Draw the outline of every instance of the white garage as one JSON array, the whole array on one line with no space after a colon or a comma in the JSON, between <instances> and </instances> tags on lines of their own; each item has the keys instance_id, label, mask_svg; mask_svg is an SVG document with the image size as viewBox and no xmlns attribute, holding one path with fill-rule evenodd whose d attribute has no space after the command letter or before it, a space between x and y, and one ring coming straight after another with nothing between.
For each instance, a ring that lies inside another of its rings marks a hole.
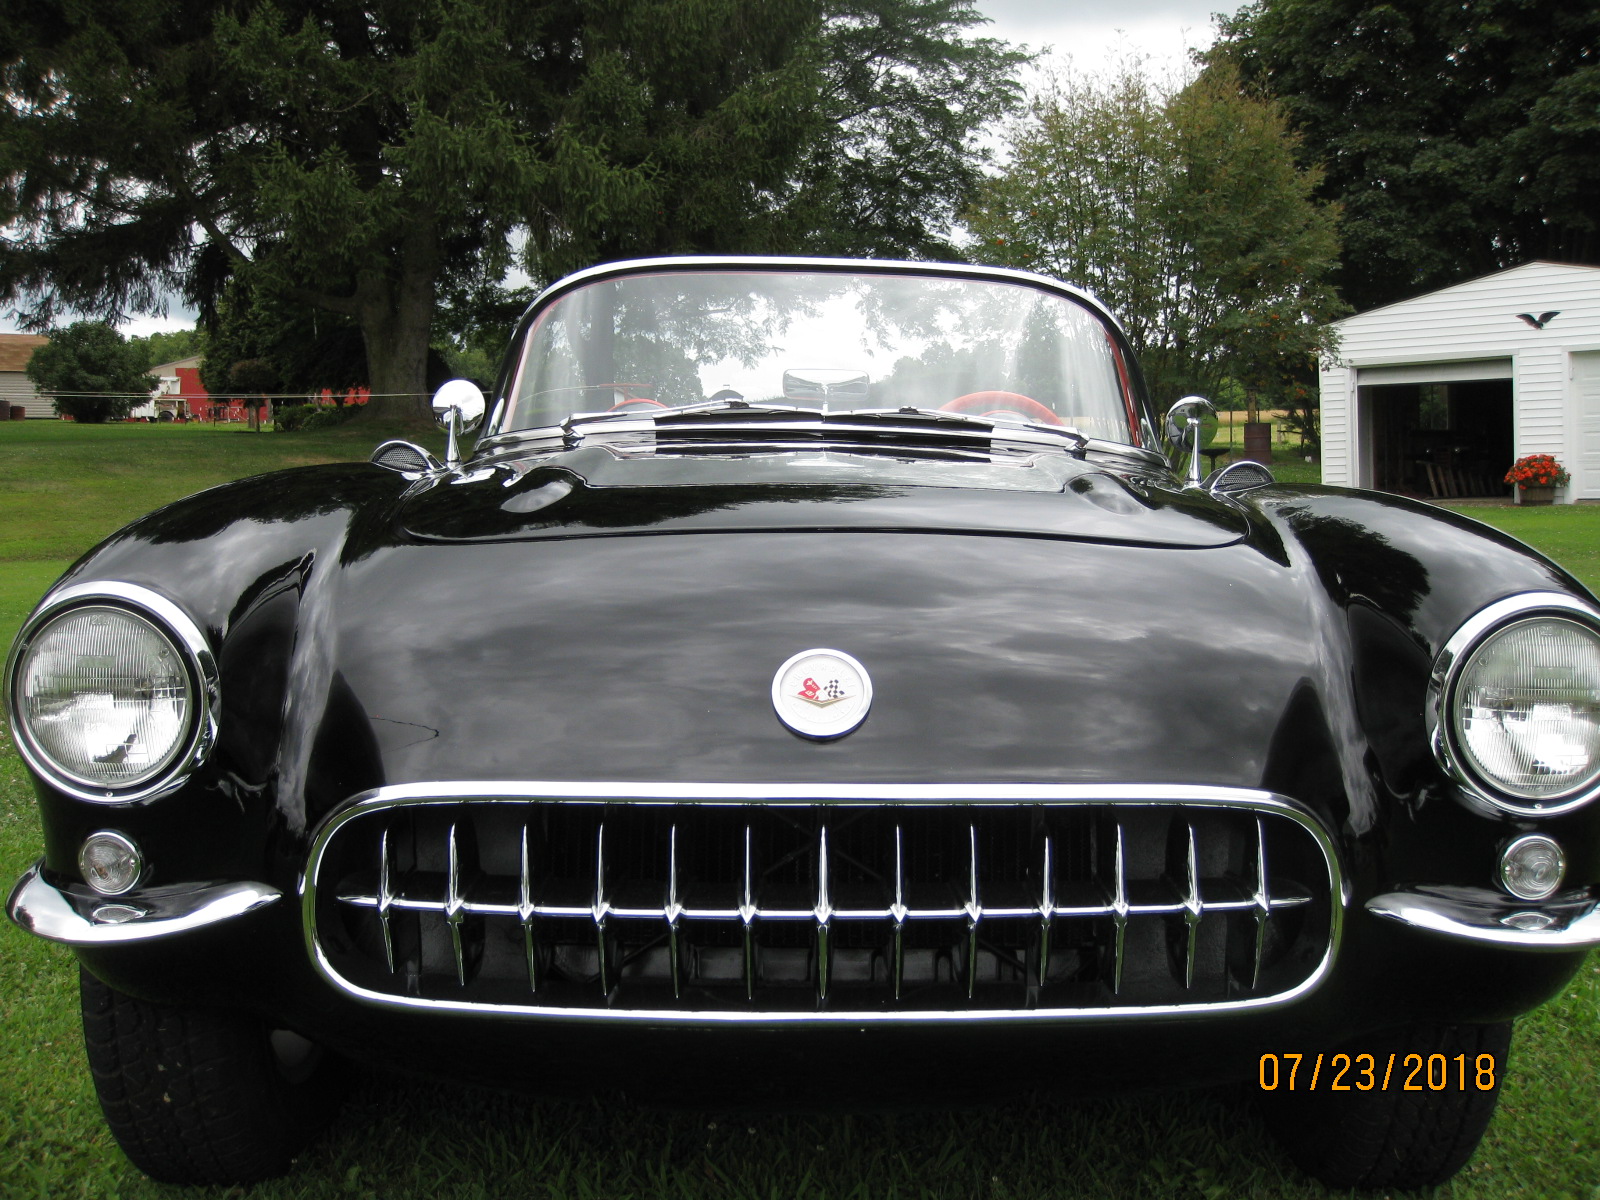
<instances>
[{"instance_id":1,"label":"white garage","mask_svg":"<svg viewBox=\"0 0 1600 1200\"><path fill-rule=\"evenodd\" d=\"M1600 500L1600 268L1537 261L1344 319L1334 325L1341 338L1334 358L1321 364L1323 479L1328 484L1374 488L1425 497L1506 496L1512 491L1502 478L1514 459L1532 453L1553 453L1573 477L1556 501Z\"/></svg>"}]
</instances>

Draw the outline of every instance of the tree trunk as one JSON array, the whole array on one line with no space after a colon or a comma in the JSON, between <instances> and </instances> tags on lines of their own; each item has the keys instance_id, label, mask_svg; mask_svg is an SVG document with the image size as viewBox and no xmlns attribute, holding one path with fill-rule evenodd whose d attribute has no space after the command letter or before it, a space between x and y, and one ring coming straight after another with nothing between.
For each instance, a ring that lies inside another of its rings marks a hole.
<instances>
[{"instance_id":1,"label":"tree trunk","mask_svg":"<svg viewBox=\"0 0 1600 1200\"><path fill-rule=\"evenodd\" d=\"M412 426L432 425L432 417L426 385L426 372L440 255L431 222L414 220L400 246L398 276L374 272L362 274L357 283L358 316L367 355L371 395L365 410L367 418L393 420Z\"/></svg>"}]
</instances>

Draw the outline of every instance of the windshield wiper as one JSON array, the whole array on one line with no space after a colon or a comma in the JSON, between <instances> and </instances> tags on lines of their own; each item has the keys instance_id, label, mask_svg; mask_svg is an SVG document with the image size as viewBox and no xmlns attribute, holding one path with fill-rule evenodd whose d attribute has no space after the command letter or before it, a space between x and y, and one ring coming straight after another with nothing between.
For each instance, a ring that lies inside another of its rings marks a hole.
<instances>
[{"instance_id":1,"label":"windshield wiper","mask_svg":"<svg viewBox=\"0 0 1600 1200\"><path fill-rule=\"evenodd\" d=\"M578 445L587 435L668 434L698 439L714 434L736 439L783 437L824 440L850 433L872 434L875 439L904 435L914 439L995 440L1060 448L1063 440L1079 451L1091 440L1074 427L1002 419L909 406L892 409L863 409L829 412L814 408L735 401L709 401L677 408L626 412L573 414L561 427L569 445Z\"/></svg>"}]
</instances>

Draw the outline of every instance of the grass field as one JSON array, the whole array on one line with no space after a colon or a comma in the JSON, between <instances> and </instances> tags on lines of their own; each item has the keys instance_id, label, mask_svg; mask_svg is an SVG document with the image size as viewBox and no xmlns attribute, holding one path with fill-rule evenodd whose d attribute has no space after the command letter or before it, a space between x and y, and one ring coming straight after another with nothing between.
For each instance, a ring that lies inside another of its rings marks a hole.
<instances>
[{"instance_id":1,"label":"grass field","mask_svg":"<svg viewBox=\"0 0 1600 1200\"><path fill-rule=\"evenodd\" d=\"M127 1165L103 1128L81 1053L72 956L0 924L0 1198L246 1196L275 1200L378 1197L725 1198L820 1197L1061 1198L1084 1197L1311 1198L1329 1194L1299 1177L1270 1144L1241 1092L1220 1091L1070 1106L1034 1096L1002 1108L886 1115L756 1115L543 1102L388 1078L365 1078L338 1124L287 1180L253 1189L188 1192L153 1185ZM190 491L281 465L364 457L380 435L361 428L292 436L190 426L90 426L29 422L0 425L0 646L51 581L75 556L133 516ZM1475 1161L1440 1197L1600 1199L1600 964L1592 959L1562 997L1521 1023L1499 1115ZM1469 509L1554 555L1593 587L1600 587L1600 507L1535 510ZM38 827L29 785L11 745L0 734L0 885L8 884L38 853Z\"/></svg>"}]
</instances>

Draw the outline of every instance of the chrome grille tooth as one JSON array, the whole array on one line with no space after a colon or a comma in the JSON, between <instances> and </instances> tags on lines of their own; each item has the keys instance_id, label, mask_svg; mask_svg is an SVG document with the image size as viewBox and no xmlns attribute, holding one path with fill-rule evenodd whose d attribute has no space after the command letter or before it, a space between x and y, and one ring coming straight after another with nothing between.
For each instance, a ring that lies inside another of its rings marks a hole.
<instances>
[{"instance_id":1,"label":"chrome grille tooth","mask_svg":"<svg viewBox=\"0 0 1600 1200\"><path fill-rule=\"evenodd\" d=\"M969 881L968 898L964 906L967 919L967 958L966 971L968 1000L972 999L976 982L978 929L982 916L979 892L977 833L975 823L969 823Z\"/></svg>"},{"instance_id":2,"label":"chrome grille tooth","mask_svg":"<svg viewBox=\"0 0 1600 1200\"><path fill-rule=\"evenodd\" d=\"M377 908L387 967L390 974L395 974L395 966L390 918L390 908L394 900L391 860L389 846L389 828L385 827L380 838L380 860Z\"/></svg>"},{"instance_id":3,"label":"chrome grille tooth","mask_svg":"<svg viewBox=\"0 0 1600 1200\"><path fill-rule=\"evenodd\" d=\"M1204 906L1200 894L1200 883L1197 838L1193 822L1187 824L1187 837L1185 915L1186 951L1184 985L1185 989L1192 988L1197 951L1197 939Z\"/></svg>"},{"instance_id":4,"label":"chrome grille tooth","mask_svg":"<svg viewBox=\"0 0 1600 1200\"><path fill-rule=\"evenodd\" d=\"M520 834L518 896L518 915L521 926L530 992L538 992L537 950L533 921L535 908L532 896L532 880L530 858L528 825L523 823Z\"/></svg>"},{"instance_id":5,"label":"chrome grille tooth","mask_svg":"<svg viewBox=\"0 0 1600 1200\"><path fill-rule=\"evenodd\" d=\"M1124 828L1119 820L1115 825L1114 860L1114 891L1112 909L1114 930L1112 994L1120 995L1124 961L1126 935L1129 907L1125 862Z\"/></svg>"},{"instance_id":6,"label":"chrome grille tooth","mask_svg":"<svg viewBox=\"0 0 1600 1200\"><path fill-rule=\"evenodd\" d=\"M1271 915L1271 902L1268 879L1265 825L1261 817L1257 816L1255 821L1256 829L1256 879L1253 900L1254 904L1255 926L1253 965L1250 987L1254 991L1259 985L1264 956L1266 924Z\"/></svg>"},{"instance_id":7,"label":"chrome grille tooth","mask_svg":"<svg viewBox=\"0 0 1600 1200\"><path fill-rule=\"evenodd\" d=\"M1051 835L1046 833L1043 840L1043 867L1041 897L1039 911L1040 920L1038 982L1041 988L1045 985L1049 973L1050 943L1054 910L1054 890Z\"/></svg>"},{"instance_id":8,"label":"chrome grille tooth","mask_svg":"<svg viewBox=\"0 0 1600 1200\"><path fill-rule=\"evenodd\" d=\"M890 909L890 914L894 922L892 955L893 996L896 1001L901 1000L904 971L904 926L908 909L904 902L904 878L903 827L897 821L894 832L894 899Z\"/></svg>"},{"instance_id":9,"label":"chrome grille tooth","mask_svg":"<svg viewBox=\"0 0 1600 1200\"><path fill-rule=\"evenodd\" d=\"M664 913L668 926L668 942L673 993L675 1000L682 996L679 948L679 920L682 910L679 902L677 842L678 827L675 822L669 830L668 896Z\"/></svg>"},{"instance_id":10,"label":"chrome grille tooth","mask_svg":"<svg viewBox=\"0 0 1600 1200\"><path fill-rule=\"evenodd\" d=\"M465 960L462 943L463 899L460 891L459 852L456 823L452 823L449 828L447 854L447 887L445 914L449 929L459 986L465 987Z\"/></svg>"},{"instance_id":11,"label":"chrome grille tooth","mask_svg":"<svg viewBox=\"0 0 1600 1200\"><path fill-rule=\"evenodd\" d=\"M602 995L609 995L610 991L607 968L607 947L606 926L610 905L605 890L605 824L603 820L597 825L596 842L596 856L594 897L591 911L596 930L597 958L597 973Z\"/></svg>"},{"instance_id":12,"label":"chrome grille tooth","mask_svg":"<svg viewBox=\"0 0 1600 1200\"><path fill-rule=\"evenodd\" d=\"M741 899L739 910L743 931L743 969L747 1002L754 1002L756 967L753 922L758 911L754 898L752 827L747 821L744 826L744 848Z\"/></svg>"},{"instance_id":13,"label":"chrome grille tooth","mask_svg":"<svg viewBox=\"0 0 1600 1200\"><path fill-rule=\"evenodd\" d=\"M813 913L816 923L817 987L819 1000L826 1000L829 981L829 925L832 915L828 884L829 862L828 854L827 827L825 823L820 826L818 846L818 887L816 904Z\"/></svg>"}]
</instances>

